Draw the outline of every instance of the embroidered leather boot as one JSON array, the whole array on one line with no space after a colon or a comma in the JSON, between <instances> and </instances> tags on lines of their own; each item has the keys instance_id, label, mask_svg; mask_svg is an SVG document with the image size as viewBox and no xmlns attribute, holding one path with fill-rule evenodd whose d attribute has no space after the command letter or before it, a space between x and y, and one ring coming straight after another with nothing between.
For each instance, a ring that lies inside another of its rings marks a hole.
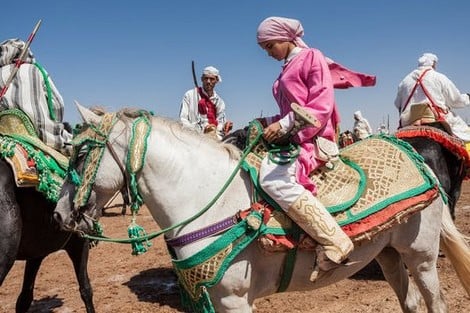
<instances>
[{"instance_id":1,"label":"embroidered leather boot","mask_svg":"<svg viewBox=\"0 0 470 313\"><path fill-rule=\"evenodd\" d=\"M352 251L354 247L350 238L346 235L332 216L326 209L322 203L308 191L304 191L290 207L287 214L295 222L309 235L323 247L317 250L317 259L316 264L318 268L313 271L317 274L312 273L311 280L315 280L318 275L318 269L325 272L342 265Z\"/></svg>"}]
</instances>

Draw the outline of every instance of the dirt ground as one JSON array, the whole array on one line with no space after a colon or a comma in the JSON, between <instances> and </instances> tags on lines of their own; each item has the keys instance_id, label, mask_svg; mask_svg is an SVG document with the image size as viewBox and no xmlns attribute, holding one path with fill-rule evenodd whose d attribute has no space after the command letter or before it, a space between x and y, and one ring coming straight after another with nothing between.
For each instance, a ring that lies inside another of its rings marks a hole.
<instances>
[{"instance_id":1,"label":"dirt ground","mask_svg":"<svg viewBox=\"0 0 470 313\"><path fill-rule=\"evenodd\" d=\"M152 241L153 245L146 254L132 257L130 245L103 242L91 250L89 264L89 274L94 292L94 303L97 312L130 312L134 313L161 312L184 312L180 302L176 279L172 271L169 258L161 237ZM288 313L301 312L331 313L342 312L400 312L399 304L391 289L384 280L376 264L372 263L362 271L351 278L318 290L307 292L296 292L277 294L256 301L257 313L284 312ZM38 275L33 302L30 312L58 312L62 313L86 312L79 295L78 288L71 263L65 252L60 251L48 256L45 260ZM439 259L439 272L443 291L449 307L449 312L469 312L470 304L470 297L466 294L449 262L444 256ZM15 302L21 286L24 266L24 261L17 261L0 289L0 313L14 312ZM120 216L120 208L107 209L107 215L101 219L106 235L115 238L125 238L130 216ZM464 182L462 195L457 206L457 216L456 223L461 232L470 236L470 182ZM145 208L142 208L137 222L149 232L158 231L157 226Z\"/></svg>"}]
</instances>

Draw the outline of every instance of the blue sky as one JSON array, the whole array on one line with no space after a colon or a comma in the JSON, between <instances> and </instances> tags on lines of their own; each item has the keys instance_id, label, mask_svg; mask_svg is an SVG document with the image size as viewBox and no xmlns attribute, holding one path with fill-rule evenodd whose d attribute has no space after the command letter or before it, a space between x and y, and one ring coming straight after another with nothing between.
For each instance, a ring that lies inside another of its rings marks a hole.
<instances>
[{"instance_id":1,"label":"blue sky","mask_svg":"<svg viewBox=\"0 0 470 313\"><path fill-rule=\"evenodd\" d=\"M353 122L353 112L359 109L375 129L389 117L392 131L396 128L398 115L393 104L398 82L416 66L418 57L425 52L433 52L439 56L438 69L452 79L461 92L470 92L469 60L470 52L470 1L431 0L424 1L400 0L390 1L382 0L290 1L266 0L211 1L138 1L85 0L77 1L26 1L18 2L10 1L3 3L0 21L0 41L15 37L26 40L38 20L42 18L42 25L31 47L38 61L47 69L65 100L66 120L76 124L79 120L73 101L77 101L86 106L101 105L111 112L127 107L151 110L158 115L177 119L183 93L193 86L190 61L195 60L198 78L204 66L213 65L220 70L223 80L216 88L226 102L228 119L232 120L237 128L241 128L254 118L275 114L278 108L271 95L271 87L280 70L281 63L267 56L256 43L256 30L259 23L268 16L282 16L299 19L305 28L304 41L338 62L352 69L377 76L377 86L336 91L336 98L342 119L341 130L351 129ZM470 108L456 111L470 122Z\"/></svg>"}]
</instances>

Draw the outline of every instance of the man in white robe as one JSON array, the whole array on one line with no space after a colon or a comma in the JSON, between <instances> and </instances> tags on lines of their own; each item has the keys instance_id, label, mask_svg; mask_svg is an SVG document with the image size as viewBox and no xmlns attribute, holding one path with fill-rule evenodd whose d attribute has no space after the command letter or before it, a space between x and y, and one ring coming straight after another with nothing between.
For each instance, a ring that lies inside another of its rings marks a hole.
<instances>
[{"instance_id":1,"label":"man in white robe","mask_svg":"<svg viewBox=\"0 0 470 313\"><path fill-rule=\"evenodd\" d=\"M467 142L470 141L470 128L453 110L457 108L463 108L470 105L470 95L461 93L450 79L443 74L436 71L438 58L435 54L429 53L424 53L418 60L418 67L406 76L399 85L395 101L395 105L399 111L400 117L400 127L411 125L420 125L437 121L442 120L448 123L453 134Z\"/></svg>"},{"instance_id":2,"label":"man in white robe","mask_svg":"<svg viewBox=\"0 0 470 313\"><path fill-rule=\"evenodd\" d=\"M201 77L202 87L196 87L189 90L184 94L181 104L180 113L180 120L185 127L192 129L200 133L209 133L215 135L217 139L221 140L231 128L231 122L226 122L225 109L225 102L215 90L216 84L222 81L218 70L214 66L209 66L204 69Z\"/></svg>"},{"instance_id":3,"label":"man in white robe","mask_svg":"<svg viewBox=\"0 0 470 313\"><path fill-rule=\"evenodd\" d=\"M353 130L354 134L357 138L361 140L366 138L370 136L373 132L371 127L367 119L363 117L361 112L360 111L356 111L355 113L354 111L354 121L355 119Z\"/></svg>"}]
</instances>

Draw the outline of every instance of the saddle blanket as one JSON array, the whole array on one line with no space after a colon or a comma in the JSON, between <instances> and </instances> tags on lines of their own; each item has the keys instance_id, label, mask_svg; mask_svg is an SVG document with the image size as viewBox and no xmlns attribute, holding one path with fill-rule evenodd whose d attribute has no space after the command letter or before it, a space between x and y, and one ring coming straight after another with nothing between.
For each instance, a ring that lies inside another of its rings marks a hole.
<instances>
[{"instance_id":1,"label":"saddle blanket","mask_svg":"<svg viewBox=\"0 0 470 313\"><path fill-rule=\"evenodd\" d=\"M16 187L34 187L43 194L49 201L57 202L64 179L66 175L66 169L50 155L40 149L21 141L8 136L0 135L0 155L6 162L10 164L15 180Z\"/></svg>"},{"instance_id":2,"label":"saddle blanket","mask_svg":"<svg viewBox=\"0 0 470 313\"><path fill-rule=\"evenodd\" d=\"M34 187L38 186L39 182L39 178L34 159L29 158L26 150L19 144L15 144L13 149L13 153L9 156L5 155L4 159L9 163L12 169L15 178L15 182L17 187Z\"/></svg>"},{"instance_id":3,"label":"saddle blanket","mask_svg":"<svg viewBox=\"0 0 470 313\"><path fill-rule=\"evenodd\" d=\"M344 231L356 242L368 239L402 221L430 204L439 194L438 183L421 158L409 145L394 137L381 135L371 137L343 148L340 152L340 158L335 163L333 168L324 166L311 174L311 178L317 186L318 192L317 196L335 218ZM243 168L249 172L257 191L261 194L263 199L275 209L271 214L271 219L267 222L279 228L288 229L293 222L286 216L281 208L260 189L257 180L260 162L265 155L258 147L255 152L247 157ZM289 231L286 231L286 238L289 238Z\"/></svg>"},{"instance_id":4,"label":"saddle blanket","mask_svg":"<svg viewBox=\"0 0 470 313\"><path fill-rule=\"evenodd\" d=\"M470 180L470 143L466 143L458 137L450 135L444 131L439 129L435 127L427 126L407 126L397 131L395 134L396 137L401 139L405 138L409 138L424 137L433 140L441 145L446 149L457 157L463 160L464 166L467 174L465 178Z\"/></svg>"}]
</instances>

